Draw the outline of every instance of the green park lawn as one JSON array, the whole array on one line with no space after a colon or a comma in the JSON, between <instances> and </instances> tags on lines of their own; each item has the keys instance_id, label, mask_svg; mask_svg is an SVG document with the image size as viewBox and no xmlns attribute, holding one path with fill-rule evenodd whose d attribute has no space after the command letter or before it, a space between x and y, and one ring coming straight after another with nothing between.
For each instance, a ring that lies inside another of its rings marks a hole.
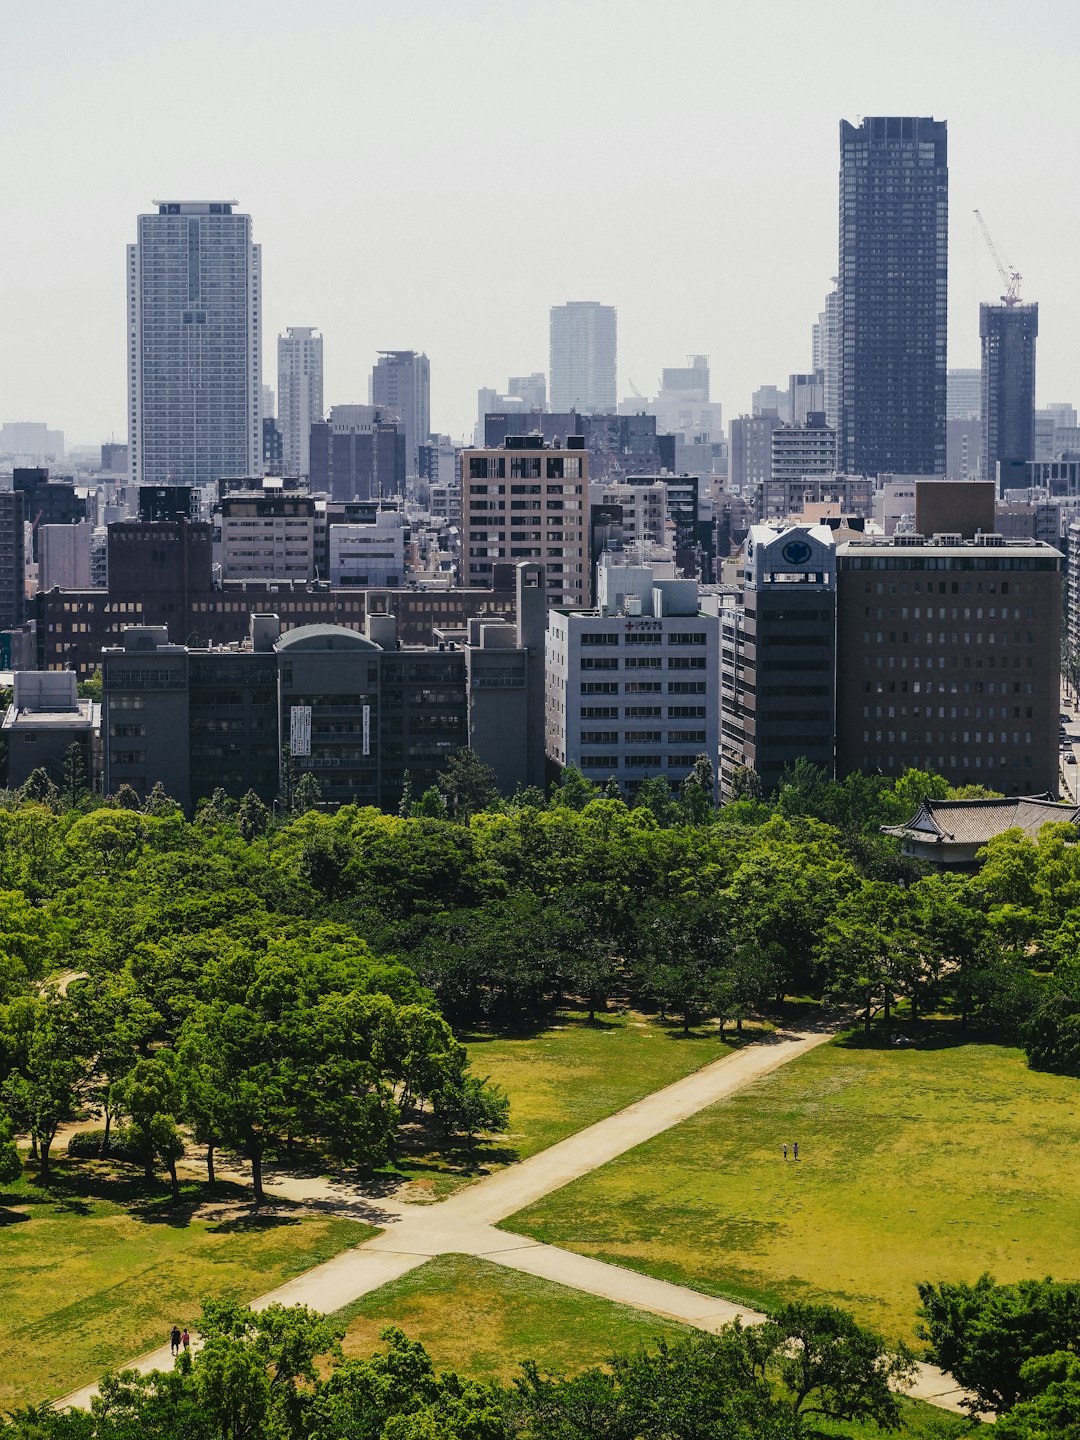
<instances>
[{"instance_id":1,"label":"green park lawn","mask_svg":"<svg viewBox=\"0 0 1080 1440\"><path fill-rule=\"evenodd\" d=\"M1030 1071L1020 1050L965 1042L954 1026L920 1026L917 1044L899 1049L855 1035L822 1047L505 1221L505 1228L763 1309L789 1298L835 1302L892 1338L913 1339L919 1280L973 1280L986 1269L1003 1282L1030 1275L1080 1278L1080 1085L1074 1080ZM801 1160L782 1160L783 1141L799 1141Z\"/></svg>"},{"instance_id":2,"label":"green park lawn","mask_svg":"<svg viewBox=\"0 0 1080 1440\"><path fill-rule=\"evenodd\" d=\"M479 1143L473 1152L458 1146L448 1150L426 1136L401 1159L397 1171L411 1182L410 1200L442 1199L479 1174L529 1156L729 1053L735 1044L752 1040L758 1032L749 1027L741 1038L730 1032L722 1039L713 1025L683 1036L680 1025L636 1013L603 1015L591 1024L583 1012L563 1011L549 1025L521 1033L481 1031L463 1034L475 1073L505 1088L510 1100L510 1132Z\"/></svg>"},{"instance_id":3,"label":"green park lawn","mask_svg":"<svg viewBox=\"0 0 1080 1440\"><path fill-rule=\"evenodd\" d=\"M24 1180L0 1194L0 1414L12 1407L57 1397L165 1341L173 1322L191 1325L197 1318L201 1297L208 1294L253 1298L375 1233L371 1227L349 1220L292 1213L284 1206L254 1217L248 1192L237 1186L184 1183L182 1204L173 1208L161 1188L97 1162L59 1162L48 1192Z\"/></svg>"},{"instance_id":4,"label":"green park lawn","mask_svg":"<svg viewBox=\"0 0 1080 1440\"><path fill-rule=\"evenodd\" d=\"M569 1375L591 1365L604 1364L612 1355L693 1333L688 1326L469 1256L448 1254L433 1260L346 1308L333 1318L347 1326L342 1348L347 1356L365 1356L380 1347L380 1332L391 1324L425 1345L437 1367L479 1379L510 1382L524 1359L533 1359L544 1372ZM941 1412L920 1402L904 1402L905 1437L940 1435ZM882 1434L873 1426L822 1427L828 1433L860 1440Z\"/></svg>"}]
</instances>

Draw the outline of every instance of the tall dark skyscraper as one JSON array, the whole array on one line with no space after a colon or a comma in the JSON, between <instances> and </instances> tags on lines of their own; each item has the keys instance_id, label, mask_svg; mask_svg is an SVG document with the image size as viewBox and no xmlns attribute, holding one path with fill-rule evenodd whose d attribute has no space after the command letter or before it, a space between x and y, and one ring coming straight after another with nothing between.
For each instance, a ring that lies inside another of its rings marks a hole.
<instances>
[{"instance_id":1,"label":"tall dark skyscraper","mask_svg":"<svg viewBox=\"0 0 1080 1440\"><path fill-rule=\"evenodd\" d=\"M947 124L924 117L871 117L857 127L841 121L839 260L840 328L839 361L839 467L848 473L945 474L948 207Z\"/></svg>"},{"instance_id":2,"label":"tall dark skyscraper","mask_svg":"<svg viewBox=\"0 0 1080 1440\"><path fill-rule=\"evenodd\" d=\"M980 304L981 368L981 399L984 474L988 480L996 481L998 462L1002 464L1002 485L1027 462L1035 458L1035 354L1038 329L1038 304Z\"/></svg>"}]
</instances>

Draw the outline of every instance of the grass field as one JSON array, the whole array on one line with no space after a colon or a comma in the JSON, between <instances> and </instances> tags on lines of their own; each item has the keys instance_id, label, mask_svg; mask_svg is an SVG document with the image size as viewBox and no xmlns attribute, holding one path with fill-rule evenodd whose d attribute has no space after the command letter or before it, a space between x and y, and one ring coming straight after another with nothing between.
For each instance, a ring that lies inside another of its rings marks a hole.
<instances>
[{"instance_id":1,"label":"grass field","mask_svg":"<svg viewBox=\"0 0 1080 1440\"><path fill-rule=\"evenodd\" d=\"M204 1293L252 1298L375 1233L371 1227L349 1220L292 1214L280 1207L258 1218L251 1215L248 1194L238 1187L184 1184L182 1205L172 1208L157 1188L94 1163L60 1163L48 1193L24 1181L0 1195L0 1413L17 1405L54 1398L164 1341L173 1322L193 1324Z\"/></svg>"},{"instance_id":2,"label":"grass field","mask_svg":"<svg viewBox=\"0 0 1080 1440\"><path fill-rule=\"evenodd\" d=\"M480 1031L463 1035L476 1074L502 1086L510 1096L511 1132L478 1146L474 1152L422 1144L403 1158L397 1170L412 1182L410 1199L442 1199L474 1175L530 1155L729 1053L734 1044L753 1038L752 1028L738 1042L732 1033L722 1040L713 1027L682 1036L680 1025L637 1014L602 1016L590 1025L583 1012L561 1012L550 1026L519 1034Z\"/></svg>"},{"instance_id":3,"label":"grass field","mask_svg":"<svg viewBox=\"0 0 1080 1440\"><path fill-rule=\"evenodd\" d=\"M764 1309L784 1299L822 1299L841 1304L891 1337L912 1340L919 1280L974 1279L985 1269L1004 1281L1030 1275L1080 1276L1080 1086L1075 1080L1030 1072L1019 1050L965 1043L948 1026L926 1026L911 1048L889 1048L854 1036L819 1049L504 1222L506 1228ZM780 1146L799 1140L801 1160L783 1162Z\"/></svg>"},{"instance_id":4,"label":"grass field","mask_svg":"<svg viewBox=\"0 0 1080 1440\"><path fill-rule=\"evenodd\" d=\"M448 1369L480 1379L510 1382L523 1359L534 1359L541 1369L555 1374L572 1374L588 1366L605 1363L612 1355L692 1333L689 1327L469 1256L445 1255L429 1262L340 1312L335 1318L348 1324L343 1346L346 1355L365 1356L380 1347L379 1333L391 1324L425 1345L438 1369ZM905 1436L940 1436L941 1413L922 1403L905 1401ZM882 1434L875 1427L835 1426L826 1432L859 1440Z\"/></svg>"}]
</instances>

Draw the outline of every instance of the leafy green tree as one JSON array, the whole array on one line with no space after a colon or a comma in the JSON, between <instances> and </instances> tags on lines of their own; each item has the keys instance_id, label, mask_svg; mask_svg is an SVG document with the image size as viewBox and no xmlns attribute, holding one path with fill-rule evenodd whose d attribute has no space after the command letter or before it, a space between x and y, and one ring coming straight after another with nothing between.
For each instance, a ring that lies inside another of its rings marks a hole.
<instances>
[{"instance_id":1,"label":"leafy green tree","mask_svg":"<svg viewBox=\"0 0 1080 1440\"><path fill-rule=\"evenodd\" d=\"M480 760L473 749L466 747L453 752L437 780L438 788L445 800L447 813L455 820L467 820L473 815L496 807L499 798L494 771Z\"/></svg>"},{"instance_id":2,"label":"leafy green tree","mask_svg":"<svg viewBox=\"0 0 1080 1440\"><path fill-rule=\"evenodd\" d=\"M90 1062L82 1043L81 1028L70 1000L49 990L42 997L26 1002L23 1011L28 1025L22 1052L3 1087L3 1097L16 1127L29 1133L36 1150L40 1177L47 1184L51 1178L51 1148L60 1125L75 1118L90 1077Z\"/></svg>"},{"instance_id":3,"label":"leafy green tree","mask_svg":"<svg viewBox=\"0 0 1080 1440\"><path fill-rule=\"evenodd\" d=\"M162 817L181 814L181 808L177 802L167 794L161 781L157 781L148 795L142 808L145 815Z\"/></svg>"},{"instance_id":4,"label":"leafy green tree","mask_svg":"<svg viewBox=\"0 0 1080 1440\"><path fill-rule=\"evenodd\" d=\"M563 808L574 811L580 811L597 796L597 788L585 778L579 768L573 765L567 765L561 772L556 782L552 785L550 793L550 805L554 808Z\"/></svg>"},{"instance_id":5,"label":"leafy green tree","mask_svg":"<svg viewBox=\"0 0 1080 1440\"><path fill-rule=\"evenodd\" d=\"M147 1178L152 1179L154 1161L158 1160L168 1173L174 1203L181 1198L176 1166L184 1151L184 1144L176 1120L181 1098L175 1059L169 1052L159 1051L151 1057L138 1060L113 1086L110 1098L113 1109L129 1118L127 1141L133 1152L143 1156Z\"/></svg>"},{"instance_id":6,"label":"leafy green tree","mask_svg":"<svg viewBox=\"0 0 1080 1440\"><path fill-rule=\"evenodd\" d=\"M739 766L733 771L729 789L730 800L735 801L747 800L758 801L763 798L763 787L759 774L750 766Z\"/></svg>"},{"instance_id":7,"label":"leafy green tree","mask_svg":"<svg viewBox=\"0 0 1080 1440\"><path fill-rule=\"evenodd\" d=\"M433 1096L435 1113L448 1132L463 1136L471 1146L480 1132L503 1133L509 1128L510 1105L508 1096L502 1088L478 1077L466 1074L454 1077Z\"/></svg>"},{"instance_id":8,"label":"leafy green tree","mask_svg":"<svg viewBox=\"0 0 1080 1440\"><path fill-rule=\"evenodd\" d=\"M1006 1412L1025 1397L1026 1387L1022 1372L1026 1362L1063 1351L1080 1352L1080 1283L1030 1279L1013 1284L998 1284L986 1273L973 1284L949 1282L919 1284L919 1337L929 1343L929 1358L974 1396L973 1410Z\"/></svg>"},{"instance_id":9,"label":"leafy green tree","mask_svg":"<svg viewBox=\"0 0 1080 1440\"><path fill-rule=\"evenodd\" d=\"M666 777L662 775L645 778L635 789L632 807L650 812L659 826L666 828L678 822L681 817L679 804Z\"/></svg>"},{"instance_id":10,"label":"leafy green tree","mask_svg":"<svg viewBox=\"0 0 1080 1440\"><path fill-rule=\"evenodd\" d=\"M129 970L116 973L105 971L94 974L69 987L69 995L79 1024L86 1053L92 1057L92 1078L87 1088L87 1097L101 1106L105 1122L101 1153L108 1154L114 1112L113 1088L148 1051L151 1042L159 1033L163 1018L142 992Z\"/></svg>"},{"instance_id":11,"label":"leafy green tree","mask_svg":"<svg viewBox=\"0 0 1080 1440\"><path fill-rule=\"evenodd\" d=\"M61 801L60 792L46 770L39 767L31 772L24 783L16 792L16 798L20 803L34 802L56 812L60 807Z\"/></svg>"},{"instance_id":12,"label":"leafy green tree","mask_svg":"<svg viewBox=\"0 0 1080 1440\"><path fill-rule=\"evenodd\" d=\"M835 998L861 1006L865 1030L869 1034L873 1016L880 1010L888 1021L897 996L914 993L922 974L922 949L915 927L914 906L906 892L884 881L867 882L843 899L834 916L826 924L819 955L826 972L828 991Z\"/></svg>"},{"instance_id":13,"label":"leafy green tree","mask_svg":"<svg viewBox=\"0 0 1080 1440\"><path fill-rule=\"evenodd\" d=\"M271 814L267 807L254 791L249 789L242 798L237 813L237 824L243 839L249 843L267 832L271 822Z\"/></svg>"},{"instance_id":14,"label":"leafy green tree","mask_svg":"<svg viewBox=\"0 0 1080 1440\"><path fill-rule=\"evenodd\" d=\"M420 819L446 819L446 801L442 791L434 785L428 788L412 806L412 817Z\"/></svg>"},{"instance_id":15,"label":"leafy green tree","mask_svg":"<svg viewBox=\"0 0 1080 1440\"><path fill-rule=\"evenodd\" d=\"M704 754L697 757L692 768L682 782L679 790L680 806L684 823L699 825L706 824L715 812L715 770L710 758Z\"/></svg>"},{"instance_id":16,"label":"leafy green tree","mask_svg":"<svg viewBox=\"0 0 1080 1440\"><path fill-rule=\"evenodd\" d=\"M1009 1411L997 1417L993 1432L995 1440L1080 1440L1080 1357L1070 1351L1057 1351L1050 1355L1035 1357L1024 1362L1019 1371L1025 1397Z\"/></svg>"},{"instance_id":17,"label":"leafy green tree","mask_svg":"<svg viewBox=\"0 0 1080 1440\"><path fill-rule=\"evenodd\" d=\"M301 776L295 787L293 794L293 813L301 815L317 809L321 802L322 796L322 789L317 777L310 771L305 771Z\"/></svg>"},{"instance_id":18,"label":"leafy green tree","mask_svg":"<svg viewBox=\"0 0 1080 1440\"><path fill-rule=\"evenodd\" d=\"M123 782L111 799L117 808L129 811L137 811L141 809L141 802L137 793L129 783Z\"/></svg>"},{"instance_id":19,"label":"leafy green tree","mask_svg":"<svg viewBox=\"0 0 1080 1440\"><path fill-rule=\"evenodd\" d=\"M1068 989L1056 989L1038 1005L1023 1026L1021 1034L1026 1055L1032 1068L1080 1078L1080 986Z\"/></svg>"},{"instance_id":20,"label":"leafy green tree","mask_svg":"<svg viewBox=\"0 0 1080 1440\"><path fill-rule=\"evenodd\" d=\"M20 1153L15 1140L13 1127L9 1117L0 1111L0 1186L13 1185L22 1175L22 1162Z\"/></svg>"},{"instance_id":21,"label":"leafy green tree","mask_svg":"<svg viewBox=\"0 0 1080 1440\"><path fill-rule=\"evenodd\" d=\"M411 817L413 810L413 790L412 779L410 771L406 770L403 775L402 792L398 808L398 816L407 819Z\"/></svg>"},{"instance_id":22,"label":"leafy green tree","mask_svg":"<svg viewBox=\"0 0 1080 1440\"><path fill-rule=\"evenodd\" d=\"M905 1346L888 1347L880 1335L859 1325L846 1311L830 1305L794 1303L771 1312L762 1342L773 1346L769 1371L782 1384L798 1417L814 1415L833 1421L873 1421L880 1429L899 1430L902 1420L896 1388L915 1377L914 1358Z\"/></svg>"},{"instance_id":23,"label":"leafy green tree","mask_svg":"<svg viewBox=\"0 0 1080 1440\"><path fill-rule=\"evenodd\" d=\"M61 794L64 805L69 808L74 808L79 805L87 793L86 770L82 747L76 742L72 742L65 753Z\"/></svg>"}]
</instances>

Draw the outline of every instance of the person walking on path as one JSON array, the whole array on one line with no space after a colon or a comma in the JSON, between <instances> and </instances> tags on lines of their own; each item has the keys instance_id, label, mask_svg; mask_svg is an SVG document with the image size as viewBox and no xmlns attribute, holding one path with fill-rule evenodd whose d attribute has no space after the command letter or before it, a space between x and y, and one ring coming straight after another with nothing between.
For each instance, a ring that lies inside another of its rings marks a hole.
<instances>
[{"instance_id":1,"label":"person walking on path","mask_svg":"<svg viewBox=\"0 0 1080 1440\"><path fill-rule=\"evenodd\" d=\"M787 1142L784 1142L783 1147L783 1155L785 1162L788 1158L788 1146Z\"/></svg>"},{"instance_id":2,"label":"person walking on path","mask_svg":"<svg viewBox=\"0 0 1080 1440\"><path fill-rule=\"evenodd\" d=\"M180 1330L175 1324L172 1329L170 1337L171 1351L172 1356L175 1358L178 1354L182 1339Z\"/></svg>"},{"instance_id":3,"label":"person walking on path","mask_svg":"<svg viewBox=\"0 0 1080 1440\"><path fill-rule=\"evenodd\" d=\"M185 1325L185 1327L181 1336L181 1344L185 1353L189 1352L190 1342L190 1335Z\"/></svg>"},{"instance_id":4,"label":"person walking on path","mask_svg":"<svg viewBox=\"0 0 1080 1440\"><path fill-rule=\"evenodd\" d=\"M798 1142L793 1142L793 1155L795 1160L798 1161L799 1157L799 1149Z\"/></svg>"}]
</instances>

